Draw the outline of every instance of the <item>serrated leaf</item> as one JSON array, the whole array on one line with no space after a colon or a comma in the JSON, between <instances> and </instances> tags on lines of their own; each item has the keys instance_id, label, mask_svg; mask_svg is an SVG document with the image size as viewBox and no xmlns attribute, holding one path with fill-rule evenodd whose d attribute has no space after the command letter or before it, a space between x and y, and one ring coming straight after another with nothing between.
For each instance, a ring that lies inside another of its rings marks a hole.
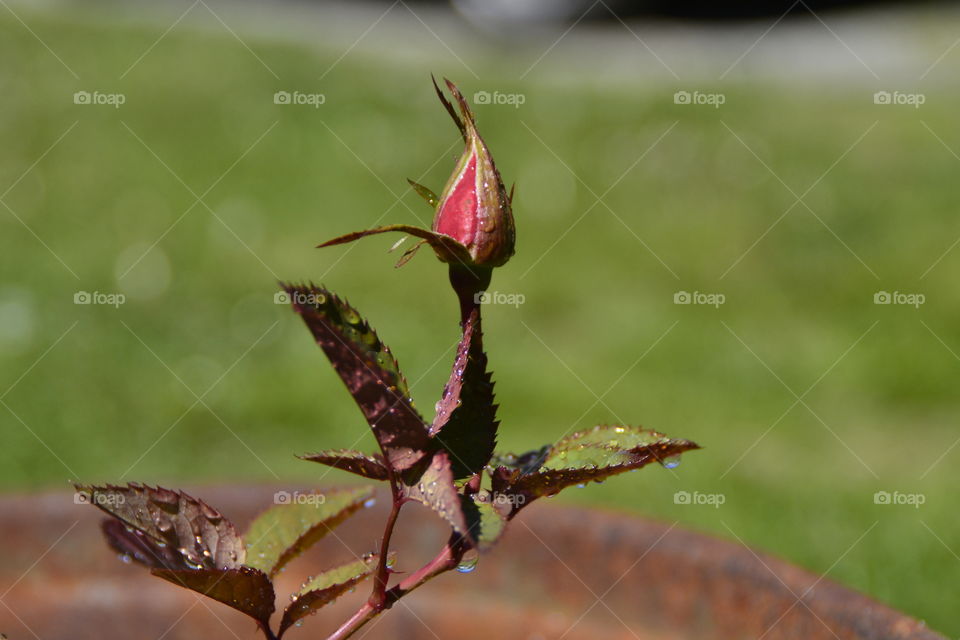
<instances>
[{"instance_id":1,"label":"serrated leaf","mask_svg":"<svg viewBox=\"0 0 960 640\"><path fill-rule=\"evenodd\" d=\"M439 200L435 193L431 189L408 178L408 182L418 195L420 195L434 210Z\"/></svg>"},{"instance_id":2,"label":"serrated leaf","mask_svg":"<svg viewBox=\"0 0 960 640\"><path fill-rule=\"evenodd\" d=\"M389 472L382 457L378 455L371 456L358 451L346 450L328 450L299 457L304 460L315 462L346 471L374 480L382 481L389 479Z\"/></svg>"},{"instance_id":3,"label":"serrated leaf","mask_svg":"<svg viewBox=\"0 0 960 640\"><path fill-rule=\"evenodd\" d=\"M151 573L179 586L198 592L242 612L256 620L262 627L269 628L269 620L275 608L275 595L271 581L263 572L245 566L234 569L224 570L207 569L185 570L153 569Z\"/></svg>"},{"instance_id":4,"label":"serrated leaf","mask_svg":"<svg viewBox=\"0 0 960 640\"><path fill-rule=\"evenodd\" d=\"M268 509L254 520L244 537L246 541L247 565L260 570L272 577L289 561L304 551L355 512L372 496L373 492L369 486L356 489L340 490L311 494L296 494L297 502L276 505Z\"/></svg>"},{"instance_id":5,"label":"serrated leaf","mask_svg":"<svg viewBox=\"0 0 960 640\"><path fill-rule=\"evenodd\" d=\"M322 248L349 243L368 236L389 232L402 232L425 240L433 249L440 260L450 263L468 265L472 265L473 261L468 249L452 237L415 226L400 224L395 224L346 234L320 244L317 248Z\"/></svg>"},{"instance_id":6,"label":"serrated leaf","mask_svg":"<svg viewBox=\"0 0 960 640\"><path fill-rule=\"evenodd\" d=\"M526 461L523 465L499 466L491 472L494 500L505 500L511 503L511 510L508 517L512 517L522 508L539 497L554 495L566 487L602 480L617 474L641 468L652 462L663 462L699 446L687 440L671 439L654 431L616 425L603 425L562 439L543 455L542 451L525 454Z\"/></svg>"},{"instance_id":7,"label":"serrated leaf","mask_svg":"<svg viewBox=\"0 0 960 640\"><path fill-rule=\"evenodd\" d=\"M480 550L486 550L493 546L505 529L507 524L507 516L511 510L509 502L503 501L499 504L495 503L496 497L491 492L485 491L469 496L460 495L463 511L470 535Z\"/></svg>"},{"instance_id":8,"label":"serrated leaf","mask_svg":"<svg viewBox=\"0 0 960 640\"><path fill-rule=\"evenodd\" d=\"M126 486L76 486L77 491L89 502L120 521L131 530L121 532L117 527L105 527L104 532L112 547L126 549L132 558L149 566L162 566L172 569L233 569L243 564L245 557L244 546L232 523L207 504L182 492L131 483Z\"/></svg>"},{"instance_id":9,"label":"serrated leaf","mask_svg":"<svg viewBox=\"0 0 960 640\"><path fill-rule=\"evenodd\" d=\"M389 348L380 341L376 333L353 308L322 287L284 285L295 310L299 313L354 398L367 420L390 465L397 470L408 469L423 457L429 443L427 429L412 400L407 385Z\"/></svg>"},{"instance_id":10,"label":"serrated leaf","mask_svg":"<svg viewBox=\"0 0 960 640\"><path fill-rule=\"evenodd\" d=\"M455 485L450 460L445 451L437 451L432 457L429 464L421 472L419 468L408 471L402 479L401 490L404 497L420 502L433 510L452 526L456 532L472 540L462 508L459 494Z\"/></svg>"},{"instance_id":11,"label":"serrated leaf","mask_svg":"<svg viewBox=\"0 0 960 640\"><path fill-rule=\"evenodd\" d=\"M445 386L441 400L437 406L437 414L430 428L431 435L450 455L455 480L466 478L476 474L487 465L495 448L498 425L493 382L487 370L487 357L483 350L479 310L475 308L464 323L462 336L449 380Z\"/></svg>"},{"instance_id":12,"label":"serrated leaf","mask_svg":"<svg viewBox=\"0 0 960 640\"><path fill-rule=\"evenodd\" d=\"M301 619L330 603L353 588L376 570L379 555L371 555L328 570L311 579L293 596L294 602L288 606L284 613L278 634L278 638L282 636L288 628Z\"/></svg>"}]
</instances>

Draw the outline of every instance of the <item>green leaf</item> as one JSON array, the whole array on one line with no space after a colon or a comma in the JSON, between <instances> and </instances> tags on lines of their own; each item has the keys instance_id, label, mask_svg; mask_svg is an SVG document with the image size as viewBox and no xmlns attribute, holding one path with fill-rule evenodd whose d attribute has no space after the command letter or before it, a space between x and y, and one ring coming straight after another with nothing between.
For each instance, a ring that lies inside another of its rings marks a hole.
<instances>
[{"instance_id":1,"label":"green leaf","mask_svg":"<svg viewBox=\"0 0 960 640\"><path fill-rule=\"evenodd\" d=\"M381 342L376 334L354 309L327 290L320 287L284 285L294 308L298 312L329 359L366 418L389 464L396 470L408 469L423 457L430 441L425 424L414 406L406 381L400 373L398 364L388 347Z\"/></svg>"},{"instance_id":2,"label":"green leaf","mask_svg":"<svg viewBox=\"0 0 960 640\"><path fill-rule=\"evenodd\" d=\"M346 450L328 450L299 457L304 460L312 461L359 475L369 479L381 481L389 479L389 472L382 457L378 455L371 456L358 451Z\"/></svg>"},{"instance_id":3,"label":"green leaf","mask_svg":"<svg viewBox=\"0 0 960 640\"><path fill-rule=\"evenodd\" d=\"M587 446L599 446L612 449L629 450L641 446L654 444L664 440L665 435L652 430L619 425L599 425L592 428L572 434L558 441L552 448L548 461L555 460L565 454L570 454Z\"/></svg>"},{"instance_id":4,"label":"green leaf","mask_svg":"<svg viewBox=\"0 0 960 640\"><path fill-rule=\"evenodd\" d=\"M463 511L470 535L480 550L486 550L493 546L505 530L510 509L508 501L504 500L496 501L503 496L496 496L490 492L485 490L470 496L460 495Z\"/></svg>"},{"instance_id":5,"label":"green leaf","mask_svg":"<svg viewBox=\"0 0 960 640\"><path fill-rule=\"evenodd\" d=\"M450 455L454 478L461 479L475 475L487 465L495 448L498 425L493 382L487 370L487 357L483 350L479 309L475 308L467 318L450 377L444 389L441 401L437 404L437 414L430 428L431 435Z\"/></svg>"},{"instance_id":6,"label":"green leaf","mask_svg":"<svg viewBox=\"0 0 960 640\"><path fill-rule=\"evenodd\" d=\"M420 502L433 510L452 526L455 531L472 541L473 539L469 530L460 501L460 496L455 485L449 457L444 451L436 451L429 463L421 472L420 467L406 472L402 478L401 491L406 498Z\"/></svg>"},{"instance_id":7,"label":"green leaf","mask_svg":"<svg viewBox=\"0 0 960 640\"><path fill-rule=\"evenodd\" d=\"M419 195L433 208L435 209L439 200L435 193L427 187L416 182L410 179L406 180L416 192Z\"/></svg>"},{"instance_id":8,"label":"green leaf","mask_svg":"<svg viewBox=\"0 0 960 640\"><path fill-rule=\"evenodd\" d=\"M282 637L286 630L301 619L330 603L353 588L376 570L379 556L372 554L362 558L331 569L320 574L305 583L297 593L293 595L293 603L285 610L277 637Z\"/></svg>"},{"instance_id":9,"label":"green leaf","mask_svg":"<svg viewBox=\"0 0 960 640\"><path fill-rule=\"evenodd\" d=\"M125 526L108 525L103 528L108 541L113 548L148 566L172 569L235 569L244 563L245 548L232 523L209 505L182 492L133 483L123 486L99 486L77 485L78 496L84 501L94 505L115 518Z\"/></svg>"},{"instance_id":10,"label":"green leaf","mask_svg":"<svg viewBox=\"0 0 960 640\"><path fill-rule=\"evenodd\" d=\"M520 457L513 456L514 464L497 466L491 473L494 502L504 500L510 503L509 519L522 508L539 497L554 495L566 487L602 480L617 474L641 468L652 462L664 462L699 446L689 441L669 438L657 432L638 428L615 425L603 425L564 438L546 451L530 452ZM497 460L503 460L505 456L498 456Z\"/></svg>"},{"instance_id":11,"label":"green leaf","mask_svg":"<svg viewBox=\"0 0 960 640\"><path fill-rule=\"evenodd\" d=\"M153 569L151 573L179 586L198 592L242 612L256 620L264 628L269 628L269 620L275 608L275 594L270 579L262 572L249 567L241 567L236 569L222 570L207 569L187 570Z\"/></svg>"},{"instance_id":12,"label":"green leaf","mask_svg":"<svg viewBox=\"0 0 960 640\"><path fill-rule=\"evenodd\" d=\"M255 519L246 533L248 566L258 569L272 577L289 561L304 551L355 512L373 495L371 487L355 489L329 491L325 493L305 494L295 494L299 500L277 505L268 509ZM291 494L277 494L286 496L292 499Z\"/></svg>"}]
</instances>

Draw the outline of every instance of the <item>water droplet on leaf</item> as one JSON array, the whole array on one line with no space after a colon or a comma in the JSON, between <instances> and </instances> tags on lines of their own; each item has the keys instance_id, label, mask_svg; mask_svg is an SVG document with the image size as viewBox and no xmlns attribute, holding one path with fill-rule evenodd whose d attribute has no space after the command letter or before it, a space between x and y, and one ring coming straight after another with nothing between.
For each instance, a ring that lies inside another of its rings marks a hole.
<instances>
[{"instance_id":1,"label":"water droplet on leaf","mask_svg":"<svg viewBox=\"0 0 960 640\"><path fill-rule=\"evenodd\" d=\"M673 469L679 466L681 460L679 455L675 455L662 459L660 462L663 467L667 469Z\"/></svg>"},{"instance_id":2,"label":"water droplet on leaf","mask_svg":"<svg viewBox=\"0 0 960 640\"><path fill-rule=\"evenodd\" d=\"M456 569L460 573L469 573L476 569L479 559L479 554L475 549L471 549L464 554Z\"/></svg>"}]
</instances>

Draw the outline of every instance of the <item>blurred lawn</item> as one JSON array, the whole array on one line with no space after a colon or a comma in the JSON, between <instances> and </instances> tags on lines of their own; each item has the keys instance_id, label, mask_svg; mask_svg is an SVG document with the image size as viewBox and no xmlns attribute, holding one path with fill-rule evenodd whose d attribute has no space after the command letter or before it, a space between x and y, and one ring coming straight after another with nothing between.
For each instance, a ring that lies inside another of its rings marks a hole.
<instances>
[{"instance_id":1,"label":"blurred lawn","mask_svg":"<svg viewBox=\"0 0 960 640\"><path fill-rule=\"evenodd\" d=\"M573 428L625 419L702 443L675 472L655 468L557 499L616 506L756 545L884 600L952 636L960 633L952 591L960 565L960 527L955 516L960 310L955 278L960 249L923 274L960 234L956 180L960 163L937 139L960 151L955 90L930 90L922 110L876 107L867 89L725 85L722 109L673 105L673 87L565 90L511 80L519 75L500 60L471 63L484 80L478 82L452 59L426 70L348 55L320 82L316 79L342 52L322 53L244 37L277 78L234 38L174 29L118 81L162 32L161 28L103 26L19 10L31 27L80 76L78 80L9 13L0 12L0 190L13 183L1 212L0 346L4 397L0 484L7 491L66 488L66 479L182 483L318 480L323 471L290 455L328 447L374 446L356 409L296 316L273 300L276 279L318 280L351 298L397 353L426 414L443 385L457 335L453 297L446 292L445 270L425 251L401 271L392 269L391 237L321 252L311 246L336 234L385 222L429 222L430 211L405 185L408 176L440 189L458 151L456 131L433 95L427 72L451 76L465 88L525 93L523 107L478 106L481 127L507 181L517 180L518 256L496 274L492 290L525 295L525 305L487 308L487 342L496 374L504 449L538 446ZM119 308L71 304L76 291L124 292L128 302ZM74 105L71 94L80 90L124 93L122 108ZM925 293L922 308L873 305L877 290ZM276 90L324 92L323 107L274 105ZM721 308L673 305L678 290L724 293ZM924 493L923 507L874 505L876 490ZM725 494L723 507L676 505L672 496L679 491ZM799 196L816 183L807 196L768 231L795 199L764 162ZM321 482L350 480L332 473Z\"/></svg>"}]
</instances>

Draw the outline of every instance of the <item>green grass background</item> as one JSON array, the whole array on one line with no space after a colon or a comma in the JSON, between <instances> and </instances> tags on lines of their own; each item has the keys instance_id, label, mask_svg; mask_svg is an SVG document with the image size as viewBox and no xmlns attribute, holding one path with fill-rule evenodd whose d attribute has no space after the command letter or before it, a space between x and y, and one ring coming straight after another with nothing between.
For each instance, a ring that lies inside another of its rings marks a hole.
<instances>
[{"instance_id":1,"label":"green grass background","mask_svg":"<svg viewBox=\"0 0 960 640\"><path fill-rule=\"evenodd\" d=\"M468 96L480 89L524 93L523 107L478 106L478 119L506 180L516 182L517 256L496 274L491 289L526 296L523 306L486 308L487 343L499 390L502 448L517 451L549 441L573 428L623 420L700 442L674 473L657 467L556 499L625 509L755 545L879 598L952 636L960 634L954 591L960 569L956 490L960 301L956 286L960 249L923 275L960 235L958 182L960 138L954 88L929 89L923 109L876 107L867 88L724 82L725 105L718 109L674 105L672 87L626 82L615 88L516 81L521 64L497 55L470 62L483 78L478 82L452 57L427 68L366 56L348 56L317 81L341 53L243 37L277 79L233 36L173 29L121 80L120 76L160 36L162 29L18 10L36 34L76 72L78 80L12 15L0 11L0 191L13 184L0 211L2 389L0 487L9 492L65 488L68 479L181 483L349 481L291 456L327 447L374 446L358 411L294 314L273 302L276 279L320 280L359 306L398 356L424 412L431 415L457 340L456 313L443 268L425 251L402 270L394 270L387 237L321 252L312 248L320 240L380 222L428 223L431 211L405 186L407 176L441 188L458 152L456 131L432 94L428 71L458 79ZM923 292L927 301L920 309L872 304L876 290ZM322 108L273 105L274 91L324 92ZM77 90L125 93L121 109L72 104ZM73 305L77 290L126 293L121 308ZM721 308L672 304L676 290L724 293ZM923 507L874 505L877 490L924 493ZM725 494L722 508L674 504L679 490ZM820 180L798 204L721 279L723 275L795 200L764 163L798 194ZM671 125L663 140L616 182ZM155 242L153 249L123 278L118 277ZM800 404L792 404L829 369ZM823 175L870 128L863 140Z\"/></svg>"}]
</instances>

